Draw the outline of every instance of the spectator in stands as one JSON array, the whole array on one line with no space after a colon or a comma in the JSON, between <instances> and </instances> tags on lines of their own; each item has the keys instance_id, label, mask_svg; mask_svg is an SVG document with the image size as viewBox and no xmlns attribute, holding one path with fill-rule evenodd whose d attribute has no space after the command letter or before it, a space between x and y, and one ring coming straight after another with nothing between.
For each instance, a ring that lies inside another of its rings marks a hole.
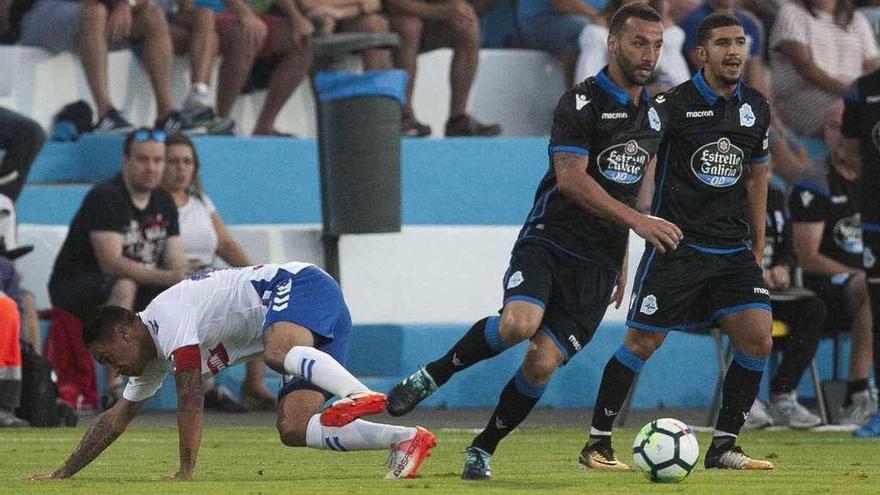
<instances>
[{"instance_id":1,"label":"spectator in stands","mask_svg":"<svg viewBox=\"0 0 880 495\"><path fill-rule=\"evenodd\" d=\"M445 128L445 136L496 136L502 131L498 124L481 124L467 113L468 100L477 69L481 42L478 17L473 7L464 0L449 0L445 2L431 2L420 0L385 0L384 4L388 10L392 27L401 37L396 59L397 66L407 70L409 77L406 90L406 102L403 109L403 135L419 137L430 135L430 127L419 122L415 117L412 105L412 97L417 68L417 55L422 50L430 50L446 46L453 47L453 56L450 71L450 100L449 115Z\"/></svg>"},{"instance_id":2,"label":"spectator in stands","mask_svg":"<svg viewBox=\"0 0 880 495\"><path fill-rule=\"evenodd\" d=\"M179 234L178 213L173 201L160 187L165 165L165 131L141 128L129 133L125 139L121 174L92 188L77 211L54 265L49 284L49 294L53 306L64 310L83 320L99 305L112 304L138 311L144 308L159 292L181 280L189 273ZM111 403L119 391L118 387L105 390L105 396Z\"/></svg>"},{"instance_id":3,"label":"spectator in stands","mask_svg":"<svg viewBox=\"0 0 880 495\"><path fill-rule=\"evenodd\" d=\"M46 135L42 128L34 121L22 115L0 107L0 194L9 198L12 202L16 201L24 185L32 164L45 142Z\"/></svg>"},{"instance_id":4,"label":"spectator in stands","mask_svg":"<svg viewBox=\"0 0 880 495\"><path fill-rule=\"evenodd\" d=\"M109 94L108 50L128 47L130 42L139 42L142 48L140 57L149 76L156 99L157 117L155 126L170 132L194 126L193 116L200 115L201 111L182 113L174 109L172 104L171 83L173 50L167 22L161 9L149 0L120 0L107 2L99 0L38 0L23 17L21 27L21 44L43 47L52 52L76 51L80 57L91 92L97 108L98 121L95 132L128 132L132 127L113 104Z\"/></svg>"},{"instance_id":5,"label":"spectator in stands","mask_svg":"<svg viewBox=\"0 0 880 495\"><path fill-rule=\"evenodd\" d=\"M780 8L770 39L773 90L775 105L787 126L799 135L814 138L821 137L824 117L828 114L830 107L848 91L850 85L859 75L880 66L877 45L870 27L863 14L854 11L850 0L791 0Z\"/></svg>"},{"instance_id":6,"label":"spectator in stands","mask_svg":"<svg viewBox=\"0 0 880 495\"><path fill-rule=\"evenodd\" d=\"M307 17L313 20L319 28L318 36L328 35L334 33L389 33L389 22L382 13L382 0L299 0L301 5ZM389 50L384 49L364 50L363 59L364 70L386 70L392 68L392 60Z\"/></svg>"},{"instance_id":7,"label":"spectator in stands","mask_svg":"<svg viewBox=\"0 0 880 495\"><path fill-rule=\"evenodd\" d=\"M201 272L213 268L218 257L230 266L239 267L252 265L249 257L230 233L210 199L203 191L199 174L200 162L192 140L181 134L176 134L166 139L166 167L162 185L163 189L170 194L178 209L180 232L184 252L192 273ZM247 362L247 371L241 395L248 409L273 410L275 406L275 399L264 383L264 364L260 361ZM241 407L223 387L206 386L206 407L234 412Z\"/></svg>"},{"instance_id":8,"label":"spectator in stands","mask_svg":"<svg viewBox=\"0 0 880 495\"><path fill-rule=\"evenodd\" d=\"M585 26L579 37L580 51L575 73L575 81L581 81L598 73L607 63L607 46L608 30L607 25L614 13L623 5L637 0L610 0L602 11L602 16L597 18L595 23ZM648 3L664 18L664 41L661 54L656 66L655 77L663 91L690 79L690 75L687 64L682 55L682 45L684 41L684 33L664 12L664 0L653 0Z\"/></svg>"},{"instance_id":9,"label":"spectator in stands","mask_svg":"<svg viewBox=\"0 0 880 495\"><path fill-rule=\"evenodd\" d=\"M858 204L861 163L850 159L843 151L839 132L842 110L841 105L835 105L826 119L825 136L831 152L823 161L817 163L795 182L789 201L793 225L794 250L798 261L803 270L803 286L821 297L829 309L826 328L834 333L848 327L852 330L851 353L846 398L839 419L840 424L863 425L876 412L877 406L868 389L868 376L872 360L872 317L862 257L862 233Z\"/></svg>"},{"instance_id":10,"label":"spectator in stands","mask_svg":"<svg viewBox=\"0 0 880 495\"><path fill-rule=\"evenodd\" d=\"M205 131L212 134L231 133L235 122L228 118L215 119L214 106L210 93L211 79L214 63L222 47L227 49L223 54L220 75L221 79L231 70L247 74L253 61L253 57L243 61L241 57L228 52L232 50L246 50L246 46L232 43L221 43L216 30L213 11L209 8L196 6L194 0L152 0L162 8L168 18L174 52L179 55L190 54L191 88L182 105L183 112L188 115L196 126L206 125Z\"/></svg>"},{"instance_id":11,"label":"spectator in stands","mask_svg":"<svg viewBox=\"0 0 880 495\"><path fill-rule=\"evenodd\" d=\"M585 26L592 23L601 22L601 14L586 0L519 0L517 11L517 22L522 33L524 44L528 48L549 52L559 58L567 77L568 84L574 84L575 66L580 51L579 38Z\"/></svg>"},{"instance_id":12,"label":"spectator in stands","mask_svg":"<svg viewBox=\"0 0 880 495\"><path fill-rule=\"evenodd\" d=\"M28 422L15 416L15 411L19 405L21 390L21 352L19 343L20 333L20 321L19 312L16 302L6 291L10 290L10 285L17 289L17 278L11 262L0 254L0 428L29 426Z\"/></svg>"},{"instance_id":13,"label":"spectator in stands","mask_svg":"<svg viewBox=\"0 0 880 495\"><path fill-rule=\"evenodd\" d=\"M312 55L311 43L315 28L294 0L275 0L271 2L249 2L245 0L224 0L227 11L215 14L217 31L224 46L221 51L233 58L219 78L217 103L219 115L224 118L229 116L236 100L245 86L255 59L261 64L277 62L269 79L266 98L253 131L253 135L276 136L290 136L276 129L275 120L285 104L309 71ZM241 72L234 67L248 67Z\"/></svg>"},{"instance_id":14,"label":"spectator in stands","mask_svg":"<svg viewBox=\"0 0 880 495\"><path fill-rule=\"evenodd\" d=\"M788 326L788 333L784 338L774 339L774 346L781 349L782 359L770 383L769 409L756 399L747 420L746 427L755 428L772 425L796 428L808 428L818 426L823 420L797 401L796 390L802 376L816 353L820 334L825 324L827 310L822 300L810 291L792 289L792 271L795 266L791 223L786 206L786 197L783 191L771 185L768 190L766 224L766 239L763 272L764 283L771 292L771 303L774 320Z\"/></svg>"},{"instance_id":15,"label":"spectator in stands","mask_svg":"<svg viewBox=\"0 0 880 495\"><path fill-rule=\"evenodd\" d=\"M880 40L880 0L856 0L855 4L857 11L862 13L866 17L873 32L878 40Z\"/></svg>"}]
</instances>

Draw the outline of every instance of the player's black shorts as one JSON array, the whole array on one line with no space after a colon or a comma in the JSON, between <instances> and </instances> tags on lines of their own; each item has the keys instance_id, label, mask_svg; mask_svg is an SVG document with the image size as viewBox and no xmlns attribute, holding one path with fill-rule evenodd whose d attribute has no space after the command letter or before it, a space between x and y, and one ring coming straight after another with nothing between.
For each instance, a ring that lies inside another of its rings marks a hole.
<instances>
[{"instance_id":1,"label":"player's black shorts","mask_svg":"<svg viewBox=\"0 0 880 495\"><path fill-rule=\"evenodd\" d=\"M744 248L731 252L727 250L716 250L705 252L682 243L678 248L664 255L659 254L651 245L646 249L635 277L634 286L627 322L630 327L656 332L681 331L698 331L712 325L717 317L750 309L764 309L771 312L769 292L764 285L761 270L750 251Z\"/></svg>"},{"instance_id":2,"label":"player's black shorts","mask_svg":"<svg viewBox=\"0 0 880 495\"><path fill-rule=\"evenodd\" d=\"M808 274L803 274L803 286L816 294L825 304L827 308L827 314L824 328L830 333L834 333L842 331L850 331L852 324L852 319L848 307L849 306L846 291L848 284L852 282L852 277L841 283L837 283L833 282L831 277L821 276L812 276Z\"/></svg>"},{"instance_id":3,"label":"player's black shorts","mask_svg":"<svg viewBox=\"0 0 880 495\"><path fill-rule=\"evenodd\" d=\"M559 249L537 240L520 243L514 247L508 269L504 277L504 304L513 301L527 301L542 307L545 311L541 327L555 342L562 353L566 362L590 341L606 311L617 279L617 273L593 262L566 253Z\"/></svg>"},{"instance_id":4,"label":"player's black shorts","mask_svg":"<svg viewBox=\"0 0 880 495\"><path fill-rule=\"evenodd\" d=\"M113 287L118 279L99 273L82 271L68 276L60 277L51 277L49 285L49 293L52 306L66 310L82 320L88 319L93 311L99 306L107 303ZM141 311L160 293L166 288L141 285L138 288L133 310L136 312Z\"/></svg>"}]
</instances>

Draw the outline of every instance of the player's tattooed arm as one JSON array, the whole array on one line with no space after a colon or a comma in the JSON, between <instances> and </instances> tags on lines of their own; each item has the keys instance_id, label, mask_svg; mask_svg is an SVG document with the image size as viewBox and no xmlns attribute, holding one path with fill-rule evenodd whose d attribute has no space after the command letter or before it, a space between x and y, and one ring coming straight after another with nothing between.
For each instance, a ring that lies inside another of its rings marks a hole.
<instances>
[{"instance_id":1,"label":"player's tattooed arm","mask_svg":"<svg viewBox=\"0 0 880 495\"><path fill-rule=\"evenodd\" d=\"M82 439L77 447L60 468L48 475L36 475L31 479L48 478L69 478L75 474L90 463L122 434L128 425L140 411L145 401L132 402L122 398L114 406L99 415Z\"/></svg>"},{"instance_id":2,"label":"player's tattooed arm","mask_svg":"<svg viewBox=\"0 0 880 495\"><path fill-rule=\"evenodd\" d=\"M553 160L559 191L568 199L584 209L613 222L627 226L656 247L660 253L676 248L682 237L681 231L673 224L660 218L642 214L614 198L594 179L587 174L588 161L586 157L571 153L558 152L553 154Z\"/></svg>"},{"instance_id":3,"label":"player's tattooed arm","mask_svg":"<svg viewBox=\"0 0 880 495\"><path fill-rule=\"evenodd\" d=\"M177 415L178 425L180 465L179 470L171 479L190 479L193 473L202 436L203 422L204 394L200 369L178 370L175 374L177 391L178 407Z\"/></svg>"}]
</instances>

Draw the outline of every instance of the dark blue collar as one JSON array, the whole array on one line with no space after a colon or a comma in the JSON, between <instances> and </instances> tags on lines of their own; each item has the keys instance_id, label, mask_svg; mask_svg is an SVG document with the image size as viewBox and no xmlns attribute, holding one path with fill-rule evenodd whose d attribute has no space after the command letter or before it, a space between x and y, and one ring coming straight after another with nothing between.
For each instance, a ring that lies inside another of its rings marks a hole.
<instances>
[{"instance_id":1,"label":"dark blue collar","mask_svg":"<svg viewBox=\"0 0 880 495\"><path fill-rule=\"evenodd\" d=\"M625 106L629 104L631 101L630 95L611 80L607 74L608 68L606 65L596 76L596 82L600 88L615 98L620 104ZM650 102L651 96L647 88L642 88L640 95L641 100L644 102Z\"/></svg>"},{"instance_id":2,"label":"dark blue collar","mask_svg":"<svg viewBox=\"0 0 880 495\"><path fill-rule=\"evenodd\" d=\"M714 105L720 97L708 84L705 80L703 74L703 69L700 69L692 79L694 85L704 98L709 105ZM742 98L742 82L740 81L737 86L733 96L741 101Z\"/></svg>"}]
</instances>

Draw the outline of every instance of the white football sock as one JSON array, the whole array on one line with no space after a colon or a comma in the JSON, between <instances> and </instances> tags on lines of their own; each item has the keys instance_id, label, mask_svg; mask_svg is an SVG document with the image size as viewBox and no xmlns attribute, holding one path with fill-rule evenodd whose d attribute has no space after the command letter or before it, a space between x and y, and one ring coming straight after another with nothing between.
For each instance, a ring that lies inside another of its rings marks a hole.
<instances>
[{"instance_id":1,"label":"white football sock","mask_svg":"<svg viewBox=\"0 0 880 495\"><path fill-rule=\"evenodd\" d=\"M369 392L369 389L349 372L331 356L312 347L294 346L287 354L284 361L284 368L288 374L300 377L308 381L326 391L343 398L351 394Z\"/></svg>"},{"instance_id":2,"label":"white football sock","mask_svg":"<svg viewBox=\"0 0 880 495\"><path fill-rule=\"evenodd\" d=\"M306 437L306 445L311 448L339 451L370 450L379 450L388 448L392 445L411 439L416 433L416 428L389 425L374 423L358 419L342 427L329 427L321 425L320 414L316 414L311 417L308 425Z\"/></svg>"}]
</instances>

